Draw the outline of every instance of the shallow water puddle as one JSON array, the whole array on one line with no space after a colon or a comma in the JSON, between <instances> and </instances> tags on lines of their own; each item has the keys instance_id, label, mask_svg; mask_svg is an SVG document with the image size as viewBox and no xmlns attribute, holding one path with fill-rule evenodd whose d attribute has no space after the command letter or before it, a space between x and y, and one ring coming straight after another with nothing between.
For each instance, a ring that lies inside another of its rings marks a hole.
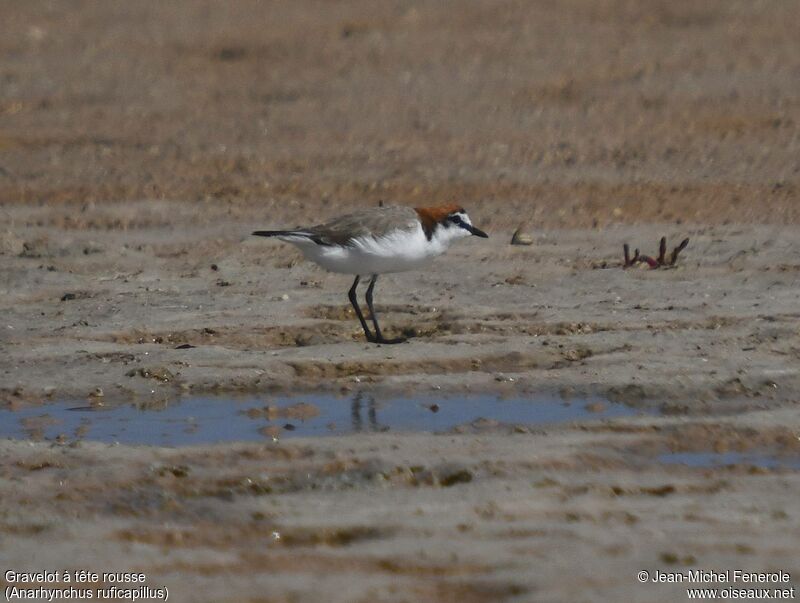
<instances>
[{"instance_id":1,"label":"shallow water puddle","mask_svg":"<svg viewBox=\"0 0 800 603\"><path fill-rule=\"evenodd\" d=\"M764 469L800 469L800 457L777 457L765 452L726 452L722 453L710 452L676 452L664 454L658 457L659 463L683 465L694 468L716 468L734 466L743 466L756 467Z\"/></svg>"},{"instance_id":2,"label":"shallow water puddle","mask_svg":"<svg viewBox=\"0 0 800 603\"><path fill-rule=\"evenodd\" d=\"M634 415L640 412L627 406L592 398L565 400L555 395L508 399L490 395L407 397L377 398L360 392L351 398L314 394L305 396L232 398L212 397L181 398L158 405L127 405L96 407L64 402L16 410L0 409L0 436L24 439L53 439L59 437L131 444L169 445L174 446L236 441L250 441L276 437L321 436L363 432L441 432L464 426L495 423L534 426L582 420L587 421Z\"/></svg>"}]
</instances>

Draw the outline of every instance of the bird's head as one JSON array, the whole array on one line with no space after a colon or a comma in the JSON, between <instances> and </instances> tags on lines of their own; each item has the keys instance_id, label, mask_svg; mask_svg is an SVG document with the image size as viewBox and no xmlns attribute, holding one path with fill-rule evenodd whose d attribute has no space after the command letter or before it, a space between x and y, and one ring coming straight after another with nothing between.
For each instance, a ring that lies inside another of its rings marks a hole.
<instances>
[{"instance_id":1,"label":"bird's head","mask_svg":"<svg viewBox=\"0 0 800 603\"><path fill-rule=\"evenodd\" d=\"M426 237L430 240L434 237L448 244L454 240L473 235L484 238L488 238L488 234L473 225L470 218L464 208L454 204L432 207L416 208Z\"/></svg>"}]
</instances>

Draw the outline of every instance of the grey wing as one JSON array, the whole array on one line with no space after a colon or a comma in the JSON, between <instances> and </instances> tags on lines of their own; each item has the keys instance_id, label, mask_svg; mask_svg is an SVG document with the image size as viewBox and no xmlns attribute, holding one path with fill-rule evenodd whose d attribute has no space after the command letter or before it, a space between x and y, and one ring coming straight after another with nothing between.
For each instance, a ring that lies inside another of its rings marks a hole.
<instances>
[{"instance_id":1,"label":"grey wing","mask_svg":"<svg viewBox=\"0 0 800 603\"><path fill-rule=\"evenodd\" d=\"M418 217L416 212L413 208L402 206L388 206L384 207L371 208L342 216L324 224L315 226L307 230L315 235L323 245L349 245L355 239L368 236L381 237L391 230L402 229L412 230L418 223Z\"/></svg>"}]
</instances>

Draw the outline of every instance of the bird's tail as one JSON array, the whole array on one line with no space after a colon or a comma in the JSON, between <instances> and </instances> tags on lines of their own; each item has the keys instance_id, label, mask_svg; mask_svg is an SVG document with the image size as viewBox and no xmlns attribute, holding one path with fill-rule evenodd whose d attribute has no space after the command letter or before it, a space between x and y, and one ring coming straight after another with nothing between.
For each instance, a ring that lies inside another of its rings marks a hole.
<instances>
[{"instance_id":1,"label":"bird's tail","mask_svg":"<svg viewBox=\"0 0 800 603\"><path fill-rule=\"evenodd\" d=\"M288 230L280 230L268 231L255 231L251 234L255 236L270 237L299 237L306 238L311 236L311 233L299 230L292 231Z\"/></svg>"},{"instance_id":2,"label":"bird's tail","mask_svg":"<svg viewBox=\"0 0 800 603\"><path fill-rule=\"evenodd\" d=\"M316 243L320 242L316 234L302 230L280 230L268 231L256 231L252 232L252 235L266 237L276 237L290 242L294 242L298 243L304 241L311 241Z\"/></svg>"}]
</instances>

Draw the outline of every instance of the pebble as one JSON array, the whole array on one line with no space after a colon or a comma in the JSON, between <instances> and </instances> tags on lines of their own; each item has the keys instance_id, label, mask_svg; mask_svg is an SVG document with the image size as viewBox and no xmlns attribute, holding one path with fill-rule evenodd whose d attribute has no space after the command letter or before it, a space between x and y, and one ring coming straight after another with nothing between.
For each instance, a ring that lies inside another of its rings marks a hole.
<instances>
[{"instance_id":1,"label":"pebble","mask_svg":"<svg viewBox=\"0 0 800 603\"><path fill-rule=\"evenodd\" d=\"M525 226L524 224L520 224L513 234L511 240L511 245L529 246L533 244L533 239L530 235L523 232Z\"/></svg>"}]
</instances>

